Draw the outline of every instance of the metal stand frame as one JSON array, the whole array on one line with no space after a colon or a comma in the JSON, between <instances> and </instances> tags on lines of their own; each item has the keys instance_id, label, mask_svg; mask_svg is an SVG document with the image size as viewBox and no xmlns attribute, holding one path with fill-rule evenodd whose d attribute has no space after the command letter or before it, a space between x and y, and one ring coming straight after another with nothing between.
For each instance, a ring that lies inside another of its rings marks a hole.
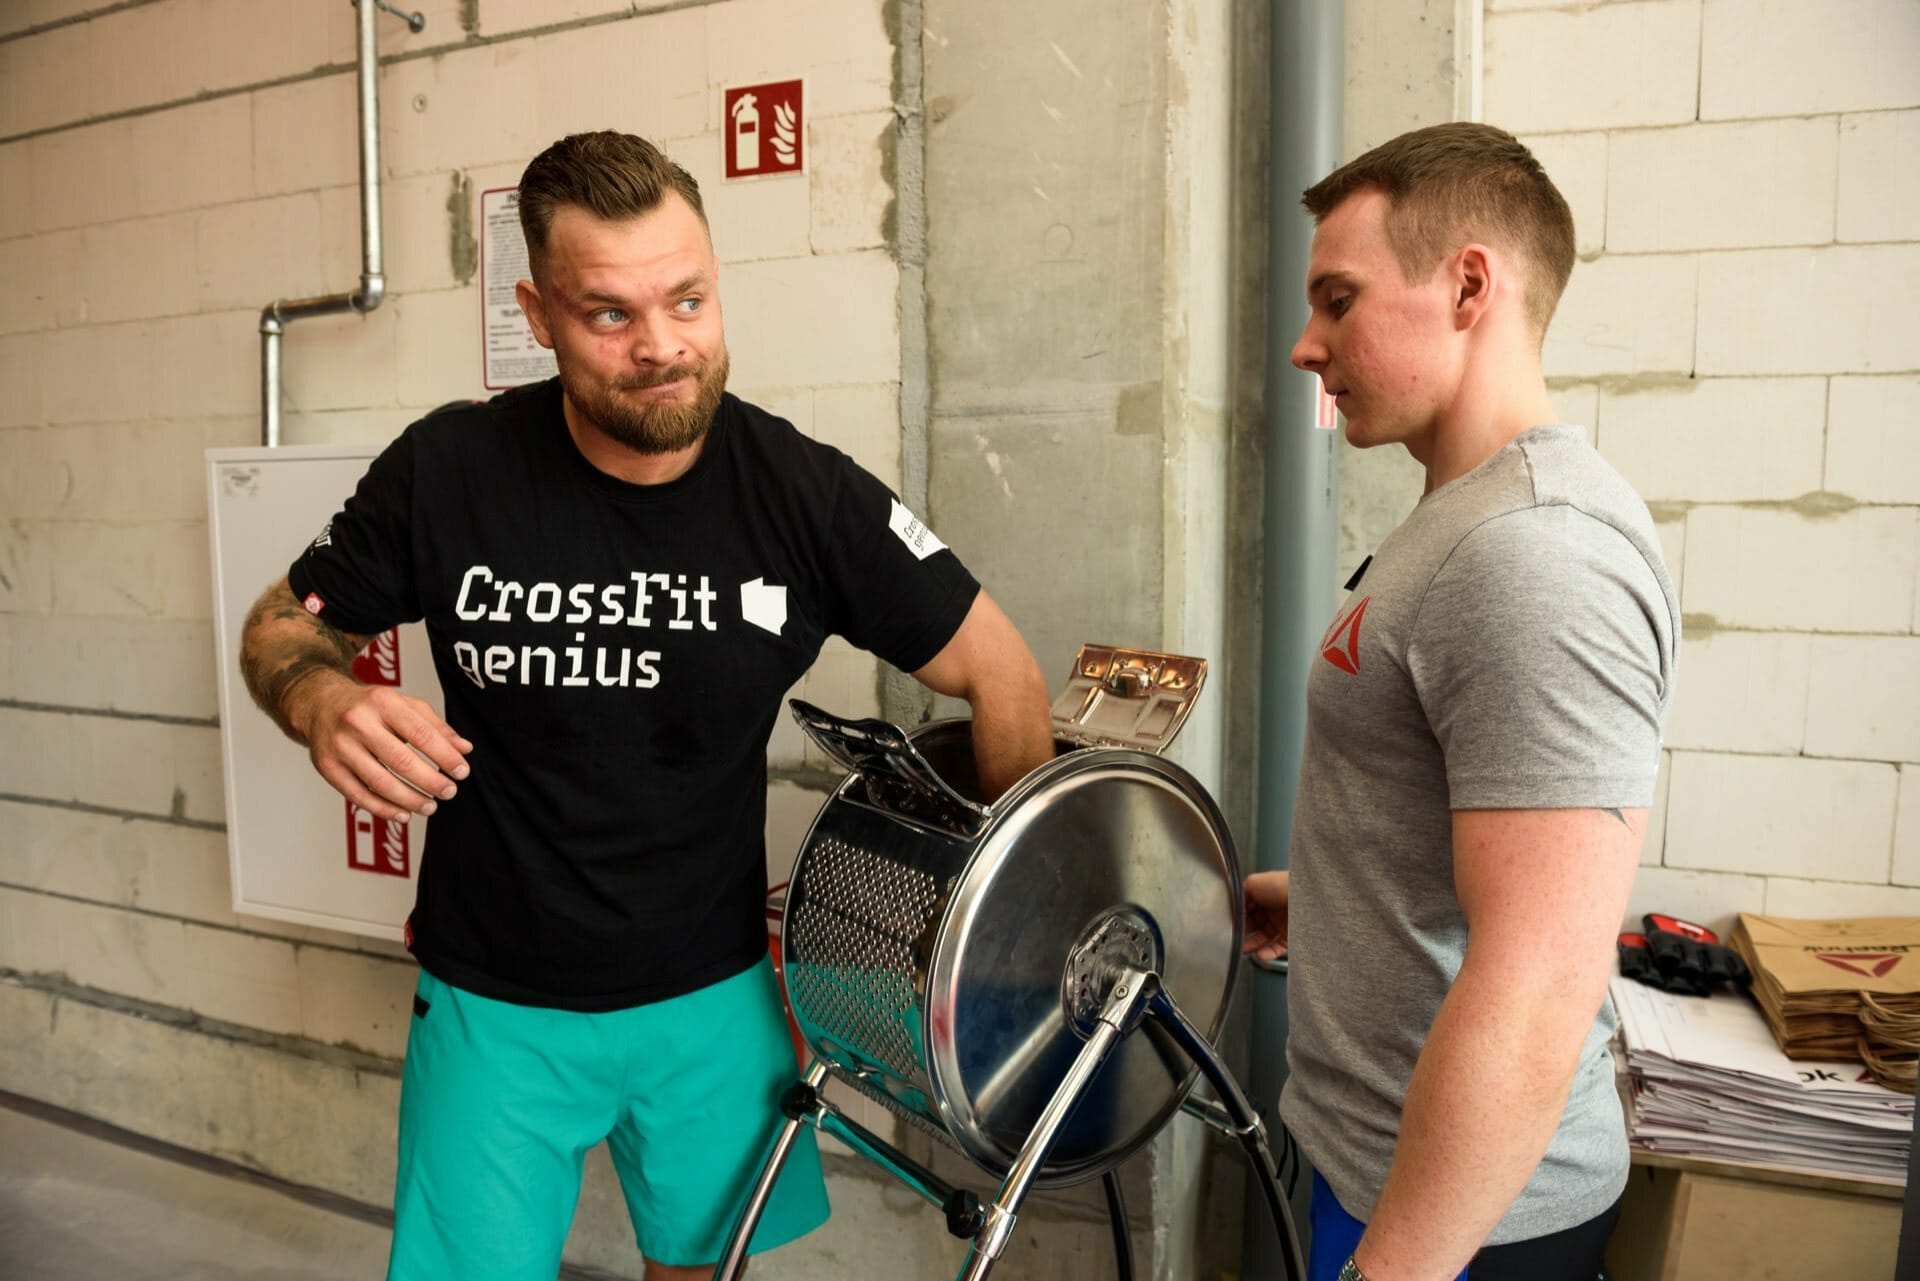
<instances>
[{"instance_id":1,"label":"metal stand frame","mask_svg":"<svg viewBox=\"0 0 1920 1281\"><path fill-rule=\"evenodd\" d=\"M1003 1253L1024 1202L1063 1129L1115 1045L1147 1016L1157 1020L1206 1077L1221 1101L1221 1107L1187 1101L1184 1109L1241 1144L1264 1192L1284 1248L1290 1281L1305 1281L1306 1274L1295 1229L1262 1121L1205 1036L1187 1020L1154 972L1128 969L1116 975L1100 1018L1010 1168L994 1200L986 1206L971 1192L953 1187L837 1110L819 1094L828 1070L817 1058L781 1103L786 1119L773 1140L764 1167L735 1221L726 1249L714 1272L714 1281L737 1281L747 1250L775 1182L804 1123L839 1139L859 1155L886 1170L944 1214L949 1232L971 1243L957 1281L985 1281ZM1118 1179L1110 1169L1104 1177L1121 1281L1132 1281L1132 1257Z\"/></svg>"}]
</instances>

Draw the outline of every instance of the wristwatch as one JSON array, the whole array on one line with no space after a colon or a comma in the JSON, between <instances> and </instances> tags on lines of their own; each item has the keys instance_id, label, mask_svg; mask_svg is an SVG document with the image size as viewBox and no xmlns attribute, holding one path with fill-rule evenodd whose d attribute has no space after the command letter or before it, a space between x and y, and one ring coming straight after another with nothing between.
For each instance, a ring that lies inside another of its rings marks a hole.
<instances>
[{"instance_id":1,"label":"wristwatch","mask_svg":"<svg viewBox=\"0 0 1920 1281\"><path fill-rule=\"evenodd\" d=\"M1349 1255L1342 1265L1335 1281L1368 1281L1356 1264L1352 1255Z\"/></svg>"}]
</instances>

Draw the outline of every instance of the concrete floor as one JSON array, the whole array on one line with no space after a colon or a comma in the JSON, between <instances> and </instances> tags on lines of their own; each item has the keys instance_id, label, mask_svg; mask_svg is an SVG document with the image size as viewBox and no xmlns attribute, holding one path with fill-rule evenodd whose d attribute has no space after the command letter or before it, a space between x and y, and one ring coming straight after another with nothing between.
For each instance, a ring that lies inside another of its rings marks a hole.
<instances>
[{"instance_id":1,"label":"concrete floor","mask_svg":"<svg viewBox=\"0 0 1920 1281\"><path fill-rule=\"evenodd\" d=\"M315 1205L276 1188L181 1162L22 1111L0 1105L0 1277L13 1281L334 1281L384 1276L389 1230L382 1224Z\"/></svg>"}]
</instances>

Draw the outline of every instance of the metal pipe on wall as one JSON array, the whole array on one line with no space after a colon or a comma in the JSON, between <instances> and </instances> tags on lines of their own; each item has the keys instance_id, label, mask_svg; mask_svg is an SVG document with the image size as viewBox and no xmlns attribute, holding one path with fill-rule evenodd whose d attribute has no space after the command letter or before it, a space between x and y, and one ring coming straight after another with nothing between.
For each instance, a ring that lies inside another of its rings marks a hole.
<instances>
[{"instance_id":1,"label":"metal pipe on wall","mask_svg":"<svg viewBox=\"0 0 1920 1281\"><path fill-rule=\"evenodd\" d=\"M420 13L408 15L372 0L351 0L356 6L359 141L363 264L359 288L350 292L303 299L277 300L262 310L259 329L262 340L262 444L272 447L280 444L281 344L286 325L296 320L351 311L364 314L378 307L385 296L382 243L376 21L378 8L387 8L406 19L411 30L417 33L425 24Z\"/></svg>"},{"instance_id":2,"label":"metal pipe on wall","mask_svg":"<svg viewBox=\"0 0 1920 1281\"><path fill-rule=\"evenodd\" d=\"M1286 868L1306 723L1306 681L1334 595L1337 524L1337 432L1317 428L1320 390L1316 376L1292 368L1288 357L1306 316L1305 284L1314 224L1299 203L1300 193L1336 167L1341 161L1344 87L1344 21L1341 0L1271 0L1269 268L1260 712L1254 865L1261 870ZM1286 1075L1287 977L1258 970L1252 972L1251 1095L1270 1106L1276 1104ZM1285 1261L1256 1190L1250 1190L1244 1221L1244 1281L1270 1281L1285 1276Z\"/></svg>"}]
</instances>

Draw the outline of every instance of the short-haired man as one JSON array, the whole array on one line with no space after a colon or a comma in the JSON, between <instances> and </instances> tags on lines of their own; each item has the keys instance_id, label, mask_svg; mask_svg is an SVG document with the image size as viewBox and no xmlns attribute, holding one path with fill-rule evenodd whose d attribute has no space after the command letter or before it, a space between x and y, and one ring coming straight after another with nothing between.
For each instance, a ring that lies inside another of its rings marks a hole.
<instances>
[{"instance_id":1,"label":"short-haired man","mask_svg":"<svg viewBox=\"0 0 1920 1281\"><path fill-rule=\"evenodd\" d=\"M532 274L517 291L536 338L556 353L559 378L416 422L374 462L348 505L256 606L243 639L243 666L255 697L345 797L379 815L434 814L407 940L422 966L404 1069L391 1281L553 1279L589 1148L608 1139L651 1281L709 1276L777 1121L776 1096L796 1071L765 943L765 747L783 696L836 633L971 705L981 785L996 794L1053 754L1045 684L1024 642L961 564L875 477L771 415L728 394L717 263L693 178L642 138L608 132L568 136L530 163L519 191ZM347 663L371 633L424 617L448 711L353 680ZM811 1230L826 1218L824 1183L811 1146L786 1168L753 1244L763 1250Z\"/></svg>"},{"instance_id":2,"label":"short-haired man","mask_svg":"<svg viewBox=\"0 0 1920 1281\"><path fill-rule=\"evenodd\" d=\"M1308 274L1310 317L1291 357L1335 395L1354 446L1403 445L1427 470L1424 497L1351 582L1309 677L1309 720L1288 872L1249 877L1250 952L1291 955L1289 1073L1281 1114L1315 1168L1311 1277L1388 1281L1593 1280L1624 1188L1629 1157L1605 1043L1613 1022L1604 997L1656 779L1662 721L1672 693L1680 614L1646 507L1573 426L1558 425L1540 370L1543 334L1574 263L1574 228L1566 204L1528 150L1504 131L1454 123L1405 134L1343 167L1304 194L1317 225Z\"/></svg>"}]
</instances>

